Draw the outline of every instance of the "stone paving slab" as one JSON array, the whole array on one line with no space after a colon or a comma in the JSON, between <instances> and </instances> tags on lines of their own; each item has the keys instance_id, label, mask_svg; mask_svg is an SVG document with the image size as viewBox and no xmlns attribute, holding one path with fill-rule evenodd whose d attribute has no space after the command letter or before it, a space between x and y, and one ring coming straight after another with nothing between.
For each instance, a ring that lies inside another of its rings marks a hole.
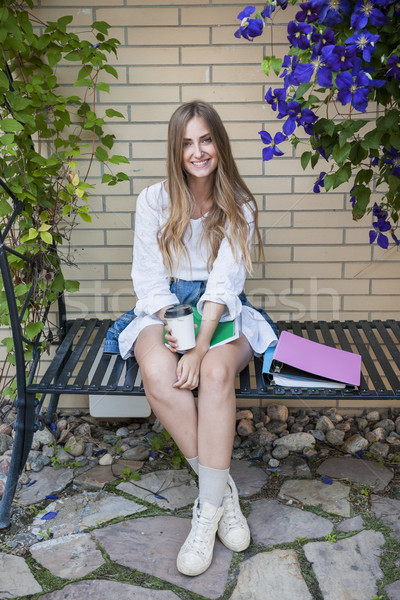
<instances>
[{"instance_id":1,"label":"stone paving slab","mask_svg":"<svg viewBox=\"0 0 400 600\"><path fill-rule=\"evenodd\" d=\"M268 553L262 552L241 563L237 584L230 600L266 600L270 598L276 600L313 600L302 576L295 550L276 550Z\"/></svg>"},{"instance_id":2,"label":"stone paving slab","mask_svg":"<svg viewBox=\"0 0 400 600\"><path fill-rule=\"evenodd\" d=\"M307 559L312 563L312 567L318 580L324 600L369 600L372 596L377 594L377 586L376 581L383 576L379 564L385 539L382 533L369 530L361 532L352 537L341 540L335 543L325 542L314 542L306 544L303 548Z\"/></svg>"},{"instance_id":3,"label":"stone paving slab","mask_svg":"<svg viewBox=\"0 0 400 600\"><path fill-rule=\"evenodd\" d=\"M34 577L25 561L22 557L0 553L0 599L7 599L41 592L43 590Z\"/></svg>"},{"instance_id":4,"label":"stone paving slab","mask_svg":"<svg viewBox=\"0 0 400 600\"><path fill-rule=\"evenodd\" d=\"M48 593L40 596L40 600L109 600L122 598L125 600L177 600L178 597L171 591L167 590L156 590L139 587L124 583L101 580L93 580L89 581L84 581L67 585L63 589Z\"/></svg>"},{"instance_id":5,"label":"stone paving slab","mask_svg":"<svg viewBox=\"0 0 400 600\"><path fill-rule=\"evenodd\" d=\"M382 466L371 461L348 457L333 457L326 460L318 467L318 471L321 475L325 475L339 479L349 479L362 485L367 484L375 491L383 491L393 478L393 472L386 467Z\"/></svg>"},{"instance_id":6,"label":"stone paving slab","mask_svg":"<svg viewBox=\"0 0 400 600\"><path fill-rule=\"evenodd\" d=\"M264 485L271 479L271 475L250 461L246 461L232 460L230 468L230 473L232 476L238 489L239 496L243 498L251 496L259 492Z\"/></svg>"},{"instance_id":7,"label":"stone paving slab","mask_svg":"<svg viewBox=\"0 0 400 600\"><path fill-rule=\"evenodd\" d=\"M400 580L398 580L389 585L385 586L384 590L388 596L389 600L400 600Z\"/></svg>"},{"instance_id":8,"label":"stone paving slab","mask_svg":"<svg viewBox=\"0 0 400 600\"><path fill-rule=\"evenodd\" d=\"M192 477L187 470L161 470L147 473L138 481L123 482L117 486L117 489L163 508L173 510L193 503L198 495L198 489Z\"/></svg>"},{"instance_id":9,"label":"stone paving slab","mask_svg":"<svg viewBox=\"0 0 400 600\"><path fill-rule=\"evenodd\" d=\"M31 531L36 534L41 530L45 530L49 528L55 537L79 533L90 527L107 522L115 518L128 516L146 510L146 507L128 499L105 492L86 492L55 501L48 505L47 512L57 512L55 518L48 520L42 520L42 515L38 515L34 520L31 527Z\"/></svg>"},{"instance_id":10,"label":"stone paving slab","mask_svg":"<svg viewBox=\"0 0 400 600\"><path fill-rule=\"evenodd\" d=\"M280 461L279 468L283 469L282 470L281 475L287 477L311 477L311 472L306 461L301 457L293 454Z\"/></svg>"},{"instance_id":11,"label":"stone paving slab","mask_svg":"<svg viewBox=\"0 0 400 600\"><path fill-rule=\"evenodd\" d=\"M359 515L356 516L343 521L336 526L336 530L340 532L348 532L365 529L365 524L363 518Z\"/></svg>"},{"instance_id":12,"label":"stone paving slab","mask_svg":"<svg viewBox=\"0 0 400 600\"><path fill-rule=\"evenodd\" d=\"M346 517L350 517L350 504L349 499L350 487L338 482L333 482L331 486L317 480L286 480L283 484L278 495L282 498L296 498L303 502L305 505L316 506L322 505L324 511Z\"/></svg>"},{"instance_id":13,"label":"stone paving slab","mask_svg":"<svg viewBox=\"0 0 400 600\"><path fill-rule=\"evenodd\" d=\"M191 520L170 516L158 516L149 518L139 518L111 525L92 533L106 551L112 560L129 568L149 574L211 599L219 598L225 590L229 568L233 553L226 548L217 540L215 545L214 556L211 566L206 572L196 577L184 576L177 571L176 564L176 557L191 528Z\"/></svg>"},{"instance_id":14,"label":"stone paving slab","mask_svg":"<svg viewBox=\"0 0 400 600\"><path fill-rule=\"evenodd\" d=\"M33 558L47 569L53 574L59 577L69 579L80 578L85 576L99 567L105 562L101 553L93 540L89 534L78 534L53 539L35 544L30 548Z\"/></svg>"},{"instance_id":15,"label":"stone paving slab","mask_svg":"<svg viewBox=\"0 0 400 600\"><path fill-rule=\"evenodd\" d=\"M268 546L295 541L297 537L308 538L318 538L332 532L333 528L332 523L328 519L300 509L283 505L277 500L268 500L262 499L252 503L250 516L248 517L248 521L253 541L258 544L262 544Z\"/></svg>"},{"instance_id":16,"label":"stone paving slab","mask_svg":"<svg viewBox=\"0 0 400 600\"><path fill-rule=\"evenodd\" d=\"M392 532L391 533L396 540L400 542L400 500L383 497L376 495L372 495L370 500L371 504L371 510L374 516L380 519L391 528Z\"/></svg>"},{"instance_id":17,"label":"stone paving slab","mask_svg":"<svg viewBox=\"0 0 400 600\"><path fill-rule=\"evenodd\" d=\"M106 484L111 482L118 478L123 472L125 468L129 468L132 472L140 469L144 465L143 461L130 461L120 460L114 464L105 466L98 465L74 478L74 483L86 489L102 489Z\"/></svg>"},{"instance_id":18,"label":"stone paving slab","mask_svg":"<svg viewBox=\"0 0 400 600\"><path fill-rule=\"evenodd\" d=\"M73 470L70 468L59 468L45 467L39 472L31 474L31 482L20 491L16 497L17 502L22 505L26 506L40 502L46 498L46 496L60 493L73 480Z\"/></svg>"}]
</instances>

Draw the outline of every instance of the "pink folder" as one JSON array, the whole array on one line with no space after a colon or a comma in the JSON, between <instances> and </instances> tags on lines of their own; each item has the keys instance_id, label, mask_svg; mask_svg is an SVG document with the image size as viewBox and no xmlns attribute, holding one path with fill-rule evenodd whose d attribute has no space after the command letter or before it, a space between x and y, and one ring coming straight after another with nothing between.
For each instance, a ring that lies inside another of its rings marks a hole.
<instances>
[{"instance_id":1,"label":"pink folder","mask_svg":"<svg viewBox=\"0 0 400 600\"><path fill-rule=\"evenodd\" d=\"M361 355L332 347L306 339L286 331L282 331L279 338L273 357L272 370L278 373L287 374L287 366L294 375L294 369L303 371L297 375L311 374L352 385L359 386L361 374Z\"/></svg>"}]
</instances>

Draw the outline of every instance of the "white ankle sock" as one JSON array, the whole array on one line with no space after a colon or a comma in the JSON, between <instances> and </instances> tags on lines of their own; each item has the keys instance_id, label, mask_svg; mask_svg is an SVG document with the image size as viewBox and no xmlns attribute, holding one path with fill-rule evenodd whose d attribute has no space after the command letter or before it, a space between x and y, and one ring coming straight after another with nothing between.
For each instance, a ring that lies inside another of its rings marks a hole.
<instances>
[{"instance_id":1,"label":"white ankle sock","mask_svg":"<svg viewBox=\"0 0 400 600\"><path fill-rule=\"evenodd\" d=\"M216 469L204 466L199 463L199 492L200 504L205 502L209 503L218 508L222 504L229 473L229 469Z\"/></svg>"},{"instance_id":2,"label":"white ankle sock","mask_svg":"<svg viewBox=\"0 0 400 600\"><path fill-rule=\"evenodd\" d=\"M196 474L197 476L199 473L199 469L198 456L191 458L184 457L189 464L193 470Z\"/></svg>"}]
</instances>

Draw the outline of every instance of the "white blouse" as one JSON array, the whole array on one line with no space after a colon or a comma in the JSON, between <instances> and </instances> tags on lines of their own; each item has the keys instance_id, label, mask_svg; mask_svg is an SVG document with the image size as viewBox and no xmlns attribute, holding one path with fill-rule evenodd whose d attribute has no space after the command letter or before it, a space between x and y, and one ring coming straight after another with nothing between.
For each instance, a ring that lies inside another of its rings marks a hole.
<instances>
[{"instance_id":1,"label":"white blouse","mask_svg":"<svg viewBox=\"0 0 400 600\"><path fill-rule=\"evenodd\" d=\"M121 333L118 339L121 356L125 359L131 355L134 342L142 329L149 325L162 323L155 313L163 307L179 303L177 296L170 291L169 277L157 241L157 232L167 219L168 195L162 181L143 190L138 197L136 209L132 273L133 286L138 299L134 310L136 317ZM182 257L179 271L172 272L173 278L191 281L206 281L206 289L196 306L201 314L204 301L212 301L227 306L220 320L231 320L241 314L242 331L256 354L262 354L277 338L271 326L255 309L242 305L238 297L243 290L246 276L246 269L242 259L235 259L228 240L223 238L211 271L207 272L207 246L202 237L204 217L191 220L184 239L190 259ZM250 244L254 229L254 223L250 209L245 207L245 214L250 226Z\"/></svg>"}]
</instances>

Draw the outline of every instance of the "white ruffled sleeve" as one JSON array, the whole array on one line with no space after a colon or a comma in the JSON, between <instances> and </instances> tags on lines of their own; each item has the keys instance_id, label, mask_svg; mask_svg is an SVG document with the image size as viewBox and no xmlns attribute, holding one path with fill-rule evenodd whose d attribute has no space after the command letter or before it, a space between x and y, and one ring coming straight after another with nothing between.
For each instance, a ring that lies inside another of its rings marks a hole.
<instances>
[{"instance_id":1,"label":"white ruffled sleeve","mask_svg":"<svg viewBox=\"0 0 400 600\"><path fill-rule=\"evenodd\" d=\"M209 301L226 305L221 321L233 320L242 312L242 304L239 298L240 294L243 290L247 273L242 256L239 249L235 258L227 238L224 238L221 243L216 260L215 260L207 282L205 293L201 297L197 306L198 311L202 314L204 302ZM245 205L244 209L245 215L250 226L249 247L250 249L254 230L254 220L250 208Z\"/></svg>"},{"instance_id":2,"label":"white ruffled sleeve","mask_svg":"<svg viewBox=\"0 0 400 600\"><path fill-rule=\"evenodd\" d=\"M161 224L162 204L161 200L162 188L160 183L160 187L153 186L142 191L137 199L133 253L132 277L134 289L138 299L134 311L137 316L152 315L162 308L171 305L179 303L178 297L170 292L168 272L163 262L162 255L157 242L157 232Z\"/></svg>"}]
</instances>

